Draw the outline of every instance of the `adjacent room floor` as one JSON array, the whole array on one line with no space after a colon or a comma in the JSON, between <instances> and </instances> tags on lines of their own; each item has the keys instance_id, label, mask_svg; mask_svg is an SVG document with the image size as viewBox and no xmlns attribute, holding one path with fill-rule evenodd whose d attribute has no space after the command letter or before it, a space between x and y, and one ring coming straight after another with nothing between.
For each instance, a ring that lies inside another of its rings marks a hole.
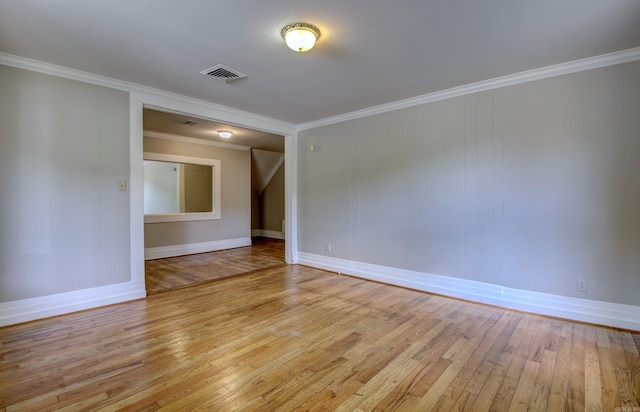
<instances>
[{"instance_id":1,"label":"adjacent room floor","mask_svg":"<svg viewBox=\"0 0 640 412\"><path fill-rule=\"evenodd\" d=\"M145 279L147 294L152 294L203 283L267 268L283 265L285 261L284 257L285 245L283 240L258 237L253 239L252 246L205 253L151 260L145 261Z\"/></svg>"}]
</instances>

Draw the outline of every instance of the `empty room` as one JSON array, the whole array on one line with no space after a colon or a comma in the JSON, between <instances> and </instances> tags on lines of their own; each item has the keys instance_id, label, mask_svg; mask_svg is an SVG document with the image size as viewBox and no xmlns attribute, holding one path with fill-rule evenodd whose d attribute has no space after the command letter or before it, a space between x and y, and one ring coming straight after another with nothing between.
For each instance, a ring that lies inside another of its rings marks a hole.
<instances>
[{"instance_id":1,"label":"empty room","mask_svg":"<svg viewBox=\"0 0 640 412\"><path fill-rule=\"evenodd\" d=\"M90 410L333 411L593 411L640 412L640 3L636 0L445 1L381 0L271 2L39 0L0 0L0 411Z\"/></svg>"}]
</instances>

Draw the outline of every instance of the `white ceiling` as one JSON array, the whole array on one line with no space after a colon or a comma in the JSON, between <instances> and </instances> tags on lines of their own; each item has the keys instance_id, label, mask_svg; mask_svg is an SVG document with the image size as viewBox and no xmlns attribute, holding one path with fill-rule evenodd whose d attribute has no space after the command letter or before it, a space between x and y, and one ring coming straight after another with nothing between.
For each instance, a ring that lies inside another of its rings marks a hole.
<instances>
[{"instance_id":1,"label":"white ceiling","mask_svg":"<svg viewBox=\"0 0 640 412\"><path fill-rule=\"evenodd\" d=\"M640 0L302 0L292 1L138 0L121 1L89 0L0 0L0 52L26 57L181 94L296 124L304 123L453 87L532 69L640 46ZM287 49L279 33L282 26L297 21L309 22L321 28L322 38L312 51L300 55ZM223 64L246 74L248 78L227 84L198 73L217 64Z\"/></svg>"}]
</instances>

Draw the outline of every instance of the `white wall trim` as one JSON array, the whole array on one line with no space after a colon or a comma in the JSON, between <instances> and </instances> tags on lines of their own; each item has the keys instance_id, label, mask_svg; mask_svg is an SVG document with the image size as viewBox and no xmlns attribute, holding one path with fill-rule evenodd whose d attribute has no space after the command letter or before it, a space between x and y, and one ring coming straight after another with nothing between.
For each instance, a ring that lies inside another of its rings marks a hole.
<instances>
[{"instance_id":1,"label":"white wall trim","mask_svg":"<svg viewBox=\"0 0 640 412\"><path fill-rule=\"evenodd\" d=\"M170 134L152 131L144 130L144 136L149 137L194 144L201 145L218 147L223 148L236 150L247 151L251 149L251 147L247 146L202 139Z\"/></svg>"},{"instance_id":2,"label":"white wall trim","mask_svg":"<svg viewBox=\"0 0 640 412\"><path fill-rule=\"evenodd\" d=\"M143 158L143 139L142 135L143 125L143 107L141 102L135 101L130 99L130 141L129 145L130 167L129 185L130 207L130 253L131 281L137 282L141 282L144 288L145 280L144 253L144 194L143 163L141 159Z\"/></svg>"},{"instance_id":3,"label":"white wall trim","mask_svg":"<svg viewBox=\"0 0 640 412\"><path fill-rule=\"evenodd\" d=\"M275 231L271 230L259 229L253 229L251 233L252 237L263 237L275 239L285 240L285 234L282 232Z\"/></svg>"},{"instance_id":4,"label":"white wall trim","mask_svg":"<svg viewBox=\"0 0 640 412\"><path fill-rule=\"evenodd\" d=\"M620 328L640 331L640 306L629 305L599 301L507 288L497 285L401 269L300 252L297 263L317 268L390 284L467 300L545 315Z\"/></svg>"},{"instance_id":5,"label":"white wall trim","mask_svg":"<svg viewBox=\"0 0 640 412\"><path fill-rule=\"evenodd\" d=\"M252 245L250 237L204 242L167 246L147 248L145 250L145 260L157 259L162 258L177 256L208 252L248 246Z\"/></svg>"},{"instance_id":6,"label":"white wall trim","mask_svg":"<svg viewBox=\"0 0 640 412\"><path fill-rule=\"evenodd\" d=\"M52 64L0 52L0 64L64 78L124 91L130 90L126 82L94 74Z\"/></svg>"},{"instance_id":7,"label":"white wall trim","mask_svg":"<svg viewBox=\"0 0 640 412\"><path fill-rule=\"evenodd\" d=\"M0 327L69 313L92 308L139 299L146 297L145 287L144 282L129 282L87 289L68 292L52 295L9 302L0 303Z\"/></svg>"},{"instance_id":8,"label":"white wall trim","mask_svg":"<svg viewBox=\"0 0 640 412\"><path fill-rule=\"evenodd\" d=\"M297 133L285 135L285 161L284 165L285 169L285 212L284 227L286 241L285 244L285 262L290 264L295 262L298 258L297 237L297 169L298 165L297 160Z\"/></svg>"},{"instance_id":9,"label":"white wall trim","mask_svg":"<svg viewBox=\"0 0 640 412\"><path fill-rule=\"evenodd\" d=\"M470 94L533 81L568 74L640 60L640 47L626 50L540 68L456 87L418 96L372 107L309 122L298 125L296 130L300 131L383 113Z\"/></svg>"}]
</instances>

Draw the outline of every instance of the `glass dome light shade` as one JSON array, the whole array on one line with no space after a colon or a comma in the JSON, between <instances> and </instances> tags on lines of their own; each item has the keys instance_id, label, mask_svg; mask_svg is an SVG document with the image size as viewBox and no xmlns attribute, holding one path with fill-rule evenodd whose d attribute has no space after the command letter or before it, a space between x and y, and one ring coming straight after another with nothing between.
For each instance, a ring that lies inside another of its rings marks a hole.
<instances>
[{"instance_id":1,"label":"glass dome light shade","mask_svg":"<svg viewBox=\"0 0 640 412\"><path fill-rule=\"evenodd\" d=\"M282 29L281 34L289 48L298 52L304 52L309 50L314 47L315 44L320 35L320 31L315 26L305 23L295 23L286 26Z\"/></svg>"}]
</instances>

